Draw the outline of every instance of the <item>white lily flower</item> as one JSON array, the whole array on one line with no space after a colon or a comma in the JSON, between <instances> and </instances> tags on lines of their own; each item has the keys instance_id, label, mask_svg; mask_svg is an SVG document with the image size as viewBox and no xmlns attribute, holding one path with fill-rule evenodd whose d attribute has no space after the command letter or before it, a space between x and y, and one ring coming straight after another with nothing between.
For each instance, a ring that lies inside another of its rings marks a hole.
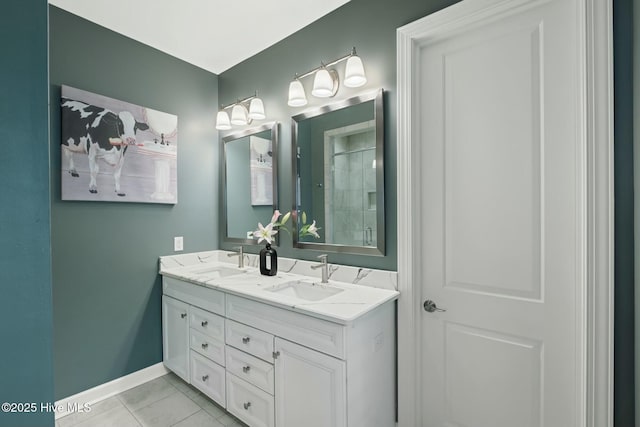
<instances>
[{"instance_id":1,"label":"white lily flower","mask_svg":"<svg viewBox=\"0 0 640 427\"><path fill-rule=\"evenodd\" d=\"M265 227L260 223L258 223L259 228L253 232L254 237L259 238L258 243L261 243L264 239L270 245L273 241L273 236L279 232L273 229L273 221Z\"/></svg>"},{"instance_id":2,"label":"white lily flower","mask_svg":"<svg viewBox=\"0 0 640 427\"><path fill-rule=\"evenodd\" d=\"M316 226L316 221L314 220L313 222L308 228L307 232L312 235L316 238L318 238L320 237L317 231L318 231L318 228Z\"/></svg>"},{"instance_id":3,"label":"white lily flower","mask_svg":"<svg viewBox=\"0 0 640 427\"><path fill-rule=\"evenodd\" d=\"M273 214L272 218L271 219L271 223L275 223L279 217L280 217L281 213L280 211L276 209Z\"/></svg>"}]
</instances>

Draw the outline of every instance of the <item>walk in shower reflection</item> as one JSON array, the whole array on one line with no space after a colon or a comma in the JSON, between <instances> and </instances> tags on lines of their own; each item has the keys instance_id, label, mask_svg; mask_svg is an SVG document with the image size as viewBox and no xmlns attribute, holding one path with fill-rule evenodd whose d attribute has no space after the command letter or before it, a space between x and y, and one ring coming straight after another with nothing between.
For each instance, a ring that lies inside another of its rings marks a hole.
<instances>
[{"instance_id":1,"label":"walk in shower reflection","mask_svg":"<svg viewBox=\"0 0 640 427\"><path fill-rule=\"evenodd\" d=\"M383 90L372 93L351 98L311 110L292 117L293 145L292 155L293 189L294 202L292 210L297 214L292 217L294 229L300 229L305 222L317 221L319 237L292 235L295 248L378 256L385 254L384 201L384 137Z\"/></svg>"},{"instance_id":2,"label":"walk in shower reflection","mask_svg":"<svg viewBox=\"0 0 640 427\"><path fill-rule=\"evenodd\" d=\"M375 154L376 142L374 121L368 121L341 128L325 131L325 175L324 189L326 228L325 236L327 243L360 246L376 246L376 183Z\"/></svg>"}]
</instances>

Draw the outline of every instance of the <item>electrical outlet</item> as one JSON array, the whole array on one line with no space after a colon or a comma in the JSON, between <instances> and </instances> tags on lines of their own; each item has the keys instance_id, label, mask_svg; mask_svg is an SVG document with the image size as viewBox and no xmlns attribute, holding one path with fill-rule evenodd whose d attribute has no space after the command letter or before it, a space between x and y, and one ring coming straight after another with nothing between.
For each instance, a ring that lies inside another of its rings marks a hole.
<instances>
[{"instance_id":1,"label":"electrical outlet","mask_svg":"<svg viewBox=\"0 0 640 427\"><path fill-rule=\"evenodd\" d=\"M178 237L174 237L174 251L182 251L184 248L183 241L183 237L181 236L176 236Z\"/></svg>"}]
</instances>

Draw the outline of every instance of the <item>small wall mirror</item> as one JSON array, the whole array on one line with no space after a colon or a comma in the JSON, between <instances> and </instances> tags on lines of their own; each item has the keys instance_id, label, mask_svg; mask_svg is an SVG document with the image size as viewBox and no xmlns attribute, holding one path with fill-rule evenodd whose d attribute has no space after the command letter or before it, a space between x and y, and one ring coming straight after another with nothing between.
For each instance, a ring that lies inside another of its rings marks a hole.
<instances>
[{"instance_id":1,"label":"small wall mirror","mask_svg":"<svg viewBox=\"0 0 640 427\"><path fill-rule=\"evenodd\" d=\"M384 141L383 90L371 94L355 97L292 117L293 150L293 168L294 213L294 227L299 230L302 225L303 211L308 222L315 220L318 227L320 238L308 237L300 238L294 233L294 246L300 248L370 255L384 255L385 250L384 189L384 172L383 163Z\"/></svg>"},{"instance_id":2,"label":"small wall mirror","mask_svg":"<svg viewBox=\"0 0 640 427\"><path fill-rule=\"evenodd\" d=\"M223 211L224 241L245 244L257 244L250 233L257 228L258 221L265 225L269 222L274 211L277 207L277 159L278 124L274 122L262 126L231 133L222 138L224 154L223 199L224 206Z\"/></svg>"}]
</instances>

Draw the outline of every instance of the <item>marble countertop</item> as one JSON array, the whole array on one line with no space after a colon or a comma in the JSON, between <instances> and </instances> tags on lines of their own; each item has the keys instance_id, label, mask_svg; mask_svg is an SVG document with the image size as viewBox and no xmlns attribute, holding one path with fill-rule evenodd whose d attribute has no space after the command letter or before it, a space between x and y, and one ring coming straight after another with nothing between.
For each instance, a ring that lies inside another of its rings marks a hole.
<instances>
[{"instance_id":1,"label":"marble countertop","mask_svg":"<svg viewBox=\"0 0 640 427\"><path fill-rule=\"evenodd\" d=\"M302 274L295 272L296 268L290 268L273 276L265 276L260 274L252 255L246 255L246 267L238 269L236 258L229 258L227 251L211 251L192 254L185 254L174 256L160 257L160 274L221 291L337 323L348 324L385 302L397 299L399 294L394 288L395 272L384 272L368 270L365 275L369 277L368 284L356 284L330 278L328 284L320 284L320 271L308 269L315 263L295 261L294 266L298 265L297 270L313 271L313 275ZM352 267L331 265L330 271L334 273L339 269L344 269L342 276L346 278L349 274L346 270L355 269L355 282L362 281L362 270ZM391 283L374 283L376 276L380 281L385 282L390 279ZM302 292L302 298L296 296L297 291ZM284 265L290 264L290 260L284 259Z\"/></svg>"}]
</instances>

